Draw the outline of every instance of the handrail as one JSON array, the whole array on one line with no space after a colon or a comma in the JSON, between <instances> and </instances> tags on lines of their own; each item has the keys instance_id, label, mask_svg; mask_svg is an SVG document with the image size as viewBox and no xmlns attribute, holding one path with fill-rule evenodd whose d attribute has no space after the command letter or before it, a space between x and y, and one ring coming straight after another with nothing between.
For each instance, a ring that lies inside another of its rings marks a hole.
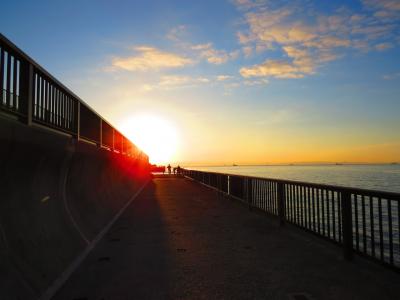
<instances>
[{"instance_id":1,"label":"handrail","mask_svg":"<svg viewBox=\"0 0 400 300\"><path fill-rule=\"evenodd\" d=\"M193 171L197 171L204 172L212 174L231 176L242 177L254 179L264 179L277 182L288 183L310 186L329 189L340 190L344 190L349 192L360 193L372 194L377 196L382 196L382 195L386 197L395 198L396 200L400 200L400 193L395 192L383 191L368 189L352 187L337 185L326 184L320 183L306 182L295 180L281 179L277 178L265 177L254 176L235 174L231 173L217 172L210 171L192 170ZM186 169L189 170L191 169Z\"/></svg>"},{"instance_id":2,"label":"handrail","mask_svg":"<svg viewBox=\"0 0 400 300\"><path fill-rule=\"evenodd\" d=\"M45 127L67 133L79 140L83 139L94 143L99 146L125 155L148 160L148 156L144 153L126 137L115 128L79 97L2 34L0 32L0 111L16 116L21 121L28 125L39 124Z\"/></svg>"},{"instance_id":3,"label":"handrail","mask_svg":"<svg viewBox=\"0 0 400 300\"><path fill-rule=\"evenodd\" d=\"M269 178L184 169L182 169L183 175L194 180L211 187L229 196L246 203L250 209L259 209L271 215L278 217L280 224L290 223L305 230L342 246L344 257L350 261L353 257L353 252L379 262L395 270L400 272L400 193L388 192L348 187Z\"/></svg>"}]
</instances>

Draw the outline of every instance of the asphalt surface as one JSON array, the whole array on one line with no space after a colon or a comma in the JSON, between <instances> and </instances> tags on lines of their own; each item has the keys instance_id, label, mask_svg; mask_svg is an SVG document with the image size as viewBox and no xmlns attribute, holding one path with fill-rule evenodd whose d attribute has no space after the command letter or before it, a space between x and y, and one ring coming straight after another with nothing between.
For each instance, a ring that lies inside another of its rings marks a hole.
<instances>
[{"instance_id":1,"label":"asphalt surface","mask_svg":"<svg viewBox=\"0 0 400 300\"><path fill-rule=\"evenodd\" d=\"M296 300L341 299L400 299L400 275L372 262L359 258L351 262L344 261L339 247L291 226L279 227L276 219L256 212L250 212L243 204L220 196L214 191L195 182L181 178L155 178L133 202L59 292L53 299L83 300L178 299L290 299Z\"/></svg>"}]
</instances>

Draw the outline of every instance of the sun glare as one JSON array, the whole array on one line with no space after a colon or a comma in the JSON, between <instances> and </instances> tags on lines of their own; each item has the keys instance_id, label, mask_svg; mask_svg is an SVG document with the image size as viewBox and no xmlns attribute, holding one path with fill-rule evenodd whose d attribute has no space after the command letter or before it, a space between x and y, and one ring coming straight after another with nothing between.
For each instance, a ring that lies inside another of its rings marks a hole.
<instances>
[{"instance_id":1,"label":"sun glare","mask_svg":"<svg viewBox=\"0 0 400 300\"><path fill-rule=\"evenodd\" d=\"M137 116L133 116L121 124L121 131L136 145L149 156L150 162L156 164L165 164L173 160L178 148L178 136L176 128L168 121L160 117L153 115L141 115Z\"/></svg>"}]
</instances>

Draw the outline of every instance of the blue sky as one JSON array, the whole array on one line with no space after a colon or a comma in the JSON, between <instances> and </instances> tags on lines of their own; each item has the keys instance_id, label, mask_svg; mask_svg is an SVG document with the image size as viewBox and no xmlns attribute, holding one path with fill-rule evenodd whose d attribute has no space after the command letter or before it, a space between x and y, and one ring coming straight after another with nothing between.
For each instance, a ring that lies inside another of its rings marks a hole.
<instances>
[{"instance_id":1,"label":"blue sky","mask_svg":"<svg viewBox=\"0 0 400 300\"><path fill-rule=\"evenodd\" d=\"M94 108L135 140L135 129L123 125L139 115L155 115L169 123L177 130L176 152L170 159L181 162L201 164L331 161L384 162L400 161L400 0L326 1L283 1L221 0L217 1L8 1L2 4L1 32L69 87Z\"/></svg>"}]
</instances>

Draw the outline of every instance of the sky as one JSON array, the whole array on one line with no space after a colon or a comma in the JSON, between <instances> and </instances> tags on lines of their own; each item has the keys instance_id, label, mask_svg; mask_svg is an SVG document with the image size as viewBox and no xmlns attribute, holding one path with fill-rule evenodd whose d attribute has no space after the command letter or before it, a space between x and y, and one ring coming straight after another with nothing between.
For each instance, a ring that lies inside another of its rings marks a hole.
<instances>
[{"instance_id":1,"label":"sky","mask_svg":"<svg viewBox=\"0 0 400 300\"><path fill-rule=\"evenodd\" d=\"M104 1L84 0L78 1L7 1L2 4L0 31L51 73L150 155L151 162L187 165L212 165L323 162L400 162L400 0L314 1L253 0L171 1Z\"/></svg>"}]
</instances>

